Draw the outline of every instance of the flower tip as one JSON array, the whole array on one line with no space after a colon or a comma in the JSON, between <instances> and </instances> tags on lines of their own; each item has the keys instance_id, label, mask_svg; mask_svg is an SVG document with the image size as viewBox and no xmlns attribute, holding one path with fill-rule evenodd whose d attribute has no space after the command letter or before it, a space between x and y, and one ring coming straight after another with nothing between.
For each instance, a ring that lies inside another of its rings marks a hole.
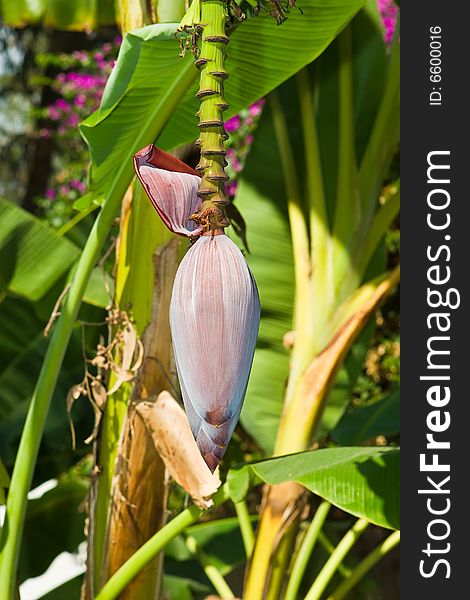
<instances>
[{"instance_id":1,"label":"flower tip","mask_svg":"<svg viewBox=\"0 0 470 600\"><path fill-rule=\"evenodd\" d=\"M200 429L195 437L197 446L201 455L209 469L213 474L222 459L225 453L232 434L232 431L238 419L237 416L235 419L231 418L221 425L210 425L207 420L200 424Z\"/></svg>"},{"instance_id":2,"label":"flower tip","mask_svg":"<svg viewBox=\"0 0 470 600\"><path fill-rule=\"evenodd\" d=\"M201 454L203 459L207 466L211 472L212 473L214 473L219 464L219 463L221 459L218 458L212 453Z\"/></svg>"}]
</instances>

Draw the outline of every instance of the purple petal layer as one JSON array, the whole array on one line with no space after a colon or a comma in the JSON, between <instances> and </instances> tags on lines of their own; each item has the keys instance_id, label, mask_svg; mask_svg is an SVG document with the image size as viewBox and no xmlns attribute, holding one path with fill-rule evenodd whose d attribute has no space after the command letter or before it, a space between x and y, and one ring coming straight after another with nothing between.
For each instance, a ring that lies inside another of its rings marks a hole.
<instances>
[{"instance_id":1,"label":"purple petal layer","mask_svg":"<svg viewBox=\"0 0 470 600\"><path fill-rule=\"evenodd\" d=\"M189 220L190 216L199 209L201 202L200 198L196 195L201 178L191 169L173 157L152 146L147 146L134 157L134 164L137 175L153 205L165 224L171 231L180 235L191 237L202 233L202 228L198 227L194 222Z\"/></svg>"},{"instance_id":2,"label":"purple petal layer","mask_svg":"<svg viewBox=\"0 0 470 600\"><path fill-rule=\"evenodd\" d=\"M190 249L181 263L175 278L170 309L170 321L177 368L184 402L190 425L200 451L209 468L213 471L223 456L240 414L251 368L259 326L260 314L259 297L254 279L242 254L236 245L225 235L203 235Z\"/></svg>"}]
</instances>

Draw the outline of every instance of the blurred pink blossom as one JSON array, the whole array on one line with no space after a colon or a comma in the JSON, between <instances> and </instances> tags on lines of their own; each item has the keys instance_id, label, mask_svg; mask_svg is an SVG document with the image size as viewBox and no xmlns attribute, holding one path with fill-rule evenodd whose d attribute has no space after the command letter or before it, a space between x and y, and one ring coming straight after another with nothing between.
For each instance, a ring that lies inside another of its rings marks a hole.
<instances>
[{"instance_id":1,"label":"blurred pink blossom","mask_svg":"<svg viewBox=\"0 0 470 600\"><path fill-rule=\"evenodd\" d=\"M253 117L259 116L262 112L265 101L264 99L260 99L260 100L252 104L249 108L249 114Z\"/></svg>"},{"instance_id":2,"label":"blurred pink blossom","mask_svg":"<svg viewBox=\"0 0 470 600\"><path fill-rule=\"evenodd\" d=\"M386 43L390 43L392 41L395 29L398 12L398 8L393 0L377 0L379 10L381 15L385 30L384 39Z\"/></svg>"},{"instance_id":3,"label":"blurred pink blossom","mask_svg":"<svg viewBox=\"0 0 470 600\"><path fill-rule=\"evenodd\" d=\"M226 191L229 196L234 197L236 193L238 185L238 182L233 180L232 180L228 182L226 186Z\"/></svg>"},{"instance_id":4,"label":"blurred pink blossom","mask_svg":"<svg viewBox=\"0 0 470 600\"><path fill-rule=\"evenodd\" d=\"M49 106L47 110L48 114L48 117L53 121L58 121L61 117L60 112L53 106Z\"/></svg>"},{"instance_id":5,"label":"blurred pink blossom","mask_svg":"<svg viewBox=\"0 0 470 600\"><path fill-rule=\"evenodd\" d=\"M82 62L86 60L87 58L87 53L83 51L75 51L73 52L72 53L72 57L76 60Z\"/></svg>"},{"instance_id":6,"label":"blurred pink blossom","mask_svg":"<svg viewBox=\"0 0 470 600\"><path fill-rule=\"evenodd\" d=\"M74 100L74 102L75 106L79 107L83 107L86 103L87 98L86 95L82 94L79 94Z\"/></svg>"},{"instance_id":7,"label":"blurred pink blossom","mask_svg":"<svg viewBox=\"0 0 470 600\"><path fill-rule=\"evenodd\" d=\"M69 111L71 107L71 106L67 101L62 98L60 98L56 100L55 105L59 110L65 111Z\"/></svg>"},{"instance_id":8,"label":"blurred pink blossom","mask_svg":"<svg viewBox=\"0 0 470 600\"><path fill-rule=\"evenodd\" d=\"M240 127L241 121L239 116L235 114L235 116L225 122L225 130L229 133L230 133L236 130Z\"/></svg>"},{"instance_id":9,"label":"blurred pink blossom","mask_svg":"<svg viewBox=\"0 0 470 600\"><path fill-rule=\"evenodd\" d=\"M73 128L77 126L79 122L79 118L77 114L73 113L68 118L65 123L68 126Z\"/></svg>"},{"instance_id":10,"label":"blurred pink blossom","mask_svg":"<svg viewBox=\"0 0 470 600\"><path fill-rule=\"evenodd\" d=\"M86 189L86 184L81 181L77 179L72 179L70 182L70 187L80 192L84 192Z\"/></svg>"}]
</instances>

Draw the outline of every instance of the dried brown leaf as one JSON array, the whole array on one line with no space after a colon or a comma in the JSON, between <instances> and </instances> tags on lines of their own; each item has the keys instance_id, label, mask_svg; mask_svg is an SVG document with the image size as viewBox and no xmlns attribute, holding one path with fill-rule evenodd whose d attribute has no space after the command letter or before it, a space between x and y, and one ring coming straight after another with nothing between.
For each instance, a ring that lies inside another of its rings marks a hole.
<instances>
[{"instance_id":1,"label":"dried brown leaf","mask_svg":"<svg viewBox=\"0 0 470 600\"><path fill-rule=\"evenodd\" d=\"M151 435L156 448L170 473L177 483L182 486L200 507L207 508L213 504L210 498L221 484L217 470L213 475L200 454L190 428L186 414L177 402L168 392L164 391L160 394L155 402L142 402L137 406L137 410L147 427Z\"/></svg>"},{"instance_id":2,"label":"dried brown leaf","mask_svg":"<svg viewBox=\"0 0 470 600\"><path fill-rule=\"evenodd\" d=\"M114 363L111 365L116 374L116 380L107 395L112 395L124 382L131 381L134 377L136 372L142 364L144 353L142 342L138 338L134 326L127 320L122 332L122 357L119 365Z\"/></svg>"}]
</instances>

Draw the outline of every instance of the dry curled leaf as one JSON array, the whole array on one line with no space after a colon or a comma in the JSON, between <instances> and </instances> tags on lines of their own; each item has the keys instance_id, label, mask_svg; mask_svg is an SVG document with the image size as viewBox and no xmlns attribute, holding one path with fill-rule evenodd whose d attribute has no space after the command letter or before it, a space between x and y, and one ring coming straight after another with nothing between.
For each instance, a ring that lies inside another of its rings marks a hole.
<instances>
[{"instance_id":1,"label":"dry curled leaf","mask_svg":"<svg viewBox=\"0 0 470 600\"><path fill-rule=\"evenodd\" d=\"M91 389L94 401L99 409L103 412L105 407L107 398L107 392L105 387L101 381L97 379L94 379L91 384Z\"/></svg>"},{"instance_id":2,"label":"dry curled leaf","mask_svg":"<svg viewBox=\"0 0 470 600\"><path fill-rule=\"evenodd\" d=\"M107 395L112 395L124 382L131 381L135 376L135 374L142 364L144 352L142 343L138 337L135 329L131 322L127 320L124 325L121 335L122 339L122 351L120 364L114 363L111 365L113 370L116 374L116 380Z\"/></svg>"},{"instance_id":3,"label":"dry curled leaf","mask_svg":"<svg viewBox=\"0 0 470 600\"><path fill-rule=\"evenodd\" d=\"M72 448L75 449L76 445L76 438L74 426L71 414L72 409L75 402L80 396L87 393L86 392L82 382L81 384L72 385L67 395L66 402L66 409L68 417L72 440Z\"/></svg>"},{"instance_id":4,"label":"dry curled leaf","mask_svg":"<svg viewBox=\"0 0 470 600\"><path fill-rule=\"evenodd\" d=\"M168 392L164 391L160 394L155 402L140 402L136 408L151 435L156 448L170 473L177 483L182 486L193 499L198 506L208 509L212 504L210 498L221 484L217 470L213 475L204 461L199 451L190 428L186 414L177 402Z\"/></svg>"}]
</instances>

